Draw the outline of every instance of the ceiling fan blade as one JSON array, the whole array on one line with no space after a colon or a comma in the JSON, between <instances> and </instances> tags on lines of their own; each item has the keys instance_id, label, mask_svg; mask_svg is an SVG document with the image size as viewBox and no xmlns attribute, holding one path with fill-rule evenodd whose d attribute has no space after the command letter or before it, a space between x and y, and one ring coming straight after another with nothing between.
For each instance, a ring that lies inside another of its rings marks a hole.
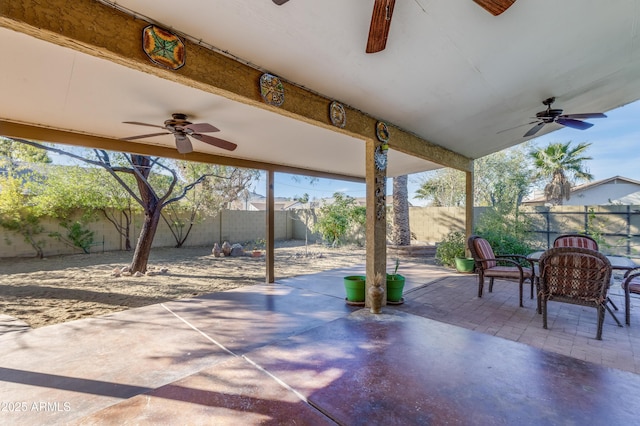
<instances>
[{"instance_id":1,"label":"ceiling fan blade","mask_svg":"<svg viewBox=\"0 0 640 426\"><path fill-rule=\"evenodd\" d=\"M195 124L191 124L184 126L184 129L189 129L196 133L202 133L219 132L220 130L214 126L210 124L206 123L193 123Z\"/></svg>"},{"instance_id":2,"label":"ceiling fan blade","mask_svg":"<svg viewBox=\"0 0 640 426\"><path fill-rule=\"evenodd\" d=\"M537 123L537 121L531 121L533 122L525 123L512 127L498 131L496 134L500 134L505 132L517 129L517 128Z\"/></svg>"},{"instance_id":3,"label":"ceiling fan blade","mask_svg":"<svg viewBox=\"0 0 640 426\"><path fill-rule=\"evenodd\" d=\"M180 154L184 154L192 152L193 150L191 142L187 136L183 134L177 133L175 135L176 148Z\"/></svg>"},{"instance_id":4,"label":"ceiling fan blade","mask_svg":"<svg viewBox=\"0 0 640 426\"><path fill-rule=\"evenodd\" d=\"M499 15L508 9L516 0L473 0L478 4L490 13L495 16Z\"/></svg>"},{"instance_id":5,"label":"ceiling fan blade","mask_svg":"<svg viewBox=\"0 0 640 426\"><path fill-rule=\"evenodd\" d=\"M395 0L375 0L371 21L367 44L366 53L375 53L385 49L391 21Z\"/></svg>"},{"instance_id":6,"label":"ceiling fan blade","mask_svg":"<svg viewBox=\"0 0 640 426\"><path fill-rule=\"evenodd\" d=\"M527 137L532 136L538 132L545 124L544 122L540 122L531 128L528 132L523 135L523 137Z\"/></svg>"},{"instance_id":7,"label":"ceiling fan blade","mask_svg":"<svg viewBox=\"0 0 640 426\"><path fill-rule=\"evenodd\" d=\"M580 113L578 114L568 114L559 116L558 118L580 119L601 118L607 118L606 114L600 113Z\"/></svg>"},{"instance_id":8,"label":"ceiling fan blade","mask_svg":"<svg viewBox=\"0 0 640 426\"><path fill-rule=\"evenodd\" d=\"M190 135L194 138L208 144L227 150L232 151L236 149L237 145L231 142L221 139L206 135L205 135L195 133Z\"/></svg>"},{"instance_id":9,"label":"ceiling fan blade","mask_svg":"<svg viewBox=\"0 0 640 426\"><path fill-rule=\"evenodd\" d=\"M165 132L163 133L157 133L141 135L131 137L121 138L119 139L124 140L133 140L150 137L159 136L170 134L171 133Z\"/></svg>"},{"instance_id":10,"label":"ceiling fan blade","mask_svg":"<svg viewBox=\"0 0 640 426\"><path fill-rule=\"evenodd\" d=\"M586 122L573 119L560 117L556 119L556 122L562 125L573 128L581 130L585 130L593 126L593 124L591 123Z\"/></svg>"},{"instance_id":11,"label":"ceiling fan blade","mask_svg":"<svg viewBox=\"0 0 640 426\"><path fill-rule=\"evenodd\" d=\"M162 126L139 122L126 121L122 123L129 124L139 125L146 126L160 128L164 129L166 127Z\"/></svg>"},{"instance_id":12,"label":"ceiling fan blade","mask_svg":"<svg viewBox=\"0 0 640 426\"><path fill-rule=\"evenodd\" d=\"M288 1L289 0L273 0L273 2L277 5L282 5Z\"/></svg>"}]
</instances>

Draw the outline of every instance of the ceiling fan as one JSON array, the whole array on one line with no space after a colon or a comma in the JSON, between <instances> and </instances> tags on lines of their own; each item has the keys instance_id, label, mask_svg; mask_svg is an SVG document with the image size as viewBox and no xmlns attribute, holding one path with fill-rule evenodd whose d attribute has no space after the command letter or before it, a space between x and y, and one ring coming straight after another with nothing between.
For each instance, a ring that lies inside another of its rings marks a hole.
<instances>
[{"instance_id":1,"label":"ceiling fan","mask_svg":"<svg viewBox=\"0 0 640 426\"><path fill-rule=\"evenodd\" d=\"M375 53L385 49L391 22L392 15L395 3L395 0L375 0L367 43L366 53ZM474 0L476 3L495 16L499 15L509 8L517 0ZM272 0L275 2L283 2L283 0Z\"/></svg>"},{"instance_id":2,"label":"ceiling fan","mask_svg":"<svg viewBox=\"0 0 640 426\"><path fill-rule=\"evenodd\" d=\"M395 0L375 0L370 26L366 49L366 53L374 53L379 52L385 49L390 27L393 11L395 4ZM474 0L476 3L495 16L499 15L509 8L517 0ZM289 0L272 0L277 5L282 5Z\"/></svg>"},{"instance_id":3,"label":"ceiling fan","mask_svg":"<svg viewBox=\"0 0 640 426\"><path fill-rule=\"evenodd\" d=\"M189 137L192 137L202 142L227 150L232 151L236 149L237 145L231 142L225 140L202 134L205 133L217 132L220 130L213 125L206 123L192 123L187 120L187 115L180 113L173 113L171 119L166 120L163 126L138 122L126 121L124 123L160 128L166 130L165 132L154 133L124 138L120 140L132 140L169 134L173 134L178 152L182 154L189 153L193 151L192 145Z\"/></svg>"},{"instance_id":4,"label":"ceiling fan","mask_svg":"<svg viewBox=\"0 0 640 426\"><path fill-rule=\"evenodd\" d=\"M532 124L536 123L530 130L525 133L523 137L527 137L532 136L538 132L544 125L555 122L561 125L581 130L585 130L593 126L594 124L579 120L581 119L598 118L606 118L606 114L600 113L563 114L563 109L552 109L550 105L555 101L555 97L551 97L541 102L548 107L545 111L538 112L536 115L537 120L527 124Z\"/></svg>"}]
</instances>

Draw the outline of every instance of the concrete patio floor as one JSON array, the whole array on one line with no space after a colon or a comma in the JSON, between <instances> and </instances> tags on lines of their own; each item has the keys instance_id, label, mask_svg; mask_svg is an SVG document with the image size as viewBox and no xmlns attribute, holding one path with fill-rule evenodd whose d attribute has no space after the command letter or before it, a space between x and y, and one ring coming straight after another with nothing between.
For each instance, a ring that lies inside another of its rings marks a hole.
<instances>
[{"instance_id":1,"label":"concrete patio floor","mask_svg":"<svg viewBox=\"0 0 640 426\"><path fill-rule=\"evenodd\" d=\"M487 424L635 424L640 407L640 330L639 299L633 299L632 326L618 327L607 314L602 341L595 340L596 310L551 302L549 306L549 330L544 330L533 300L525 298L525 308L518 308L516 283L497 281L493 292L477 298L477 276L459 274L423 264L403 262L401 272L407 277L404 305L385 307L381 316L345 303L341 277L365 271L363 266L282 280L273 285L257 285L191 299L180 300L32 330L19 329L0 335L0 424L268 424L342 424L346 425ZM610 294L621 309L617 316L624 322L623 301L615 285Z\"/></svg>"}]
</instances>

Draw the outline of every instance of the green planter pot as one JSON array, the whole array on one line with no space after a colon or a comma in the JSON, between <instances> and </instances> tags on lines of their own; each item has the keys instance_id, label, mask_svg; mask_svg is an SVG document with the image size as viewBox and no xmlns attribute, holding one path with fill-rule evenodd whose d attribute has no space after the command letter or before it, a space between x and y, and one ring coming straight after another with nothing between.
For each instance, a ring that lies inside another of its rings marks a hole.
<instances>
[{"instance_id":1,"label":"green planter pot","mask_svg":"<svg viewBox=\"0 0 640 426\"><path fill-rule=\"evenodd\" d=\"M468 258L456 257L455 259L456 269L458 272L463 273L472 273L474 269L475 265L474 259L472 258Z\"/></svg>"},{"instance_id":2,"label":"green planter pot","mask_svg":"<svg viewBox=\"0 0 640 426\"><path fill-rule=\"evenodd\" d=\"M400 303L402 300L403 291L405 283L405 277L399 274L392 275L387 273L387 279L386 283L387 287L387 302Z\"/></svg>"},{"instance_id":3,"label":"green planter pot","mask_svg":"<svg viewBox=\"0 0 640 426\"><path fill-rule=\"evenodd\" d=\"M348 302L365 303L365 286L366 276L346 276L343 280Z\"/></svg>"}]
</instances>

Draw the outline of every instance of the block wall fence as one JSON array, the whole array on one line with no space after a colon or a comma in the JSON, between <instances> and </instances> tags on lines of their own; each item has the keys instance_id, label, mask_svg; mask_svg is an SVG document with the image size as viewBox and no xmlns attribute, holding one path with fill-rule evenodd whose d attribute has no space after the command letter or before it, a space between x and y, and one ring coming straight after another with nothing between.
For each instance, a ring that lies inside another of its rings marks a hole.
<instances>
[{"instance_id":1,"label":"block wall fence","mask_svg":"<svg viewBox=\"0 0 640 426\"><path fill-rule=\"evenodd\" d=\"M522 213L530 218L534 235L540 249L547 248L556 236L565 233L597 233L604 242L603 251L640 258L640 206L558 206L554 207L530 207L521 209ZM266 237L266 213L262 211L223 210L216 216L207 218L195 224L184 246L208 246L225 241L244 244L250 249L254 245L260 245ZM436 245L450 231L464 231L465 215L464 207L410 207L410 227L415 239L421 243ZM315 211L275 211L275 240L305 240L305 233L309 243L322 243L321 236L313 231L317 218ZM124 242L111 223L103 219L86 225L93 232L95 245L91 247L91 252L95 252L104 250L109 251L124 249ZM0 228L0 258L29 257L36 255L34 251L19 235ZM46 231L38 238L44 241L44 256L81 253L81 251L47 236L51 232L66 233L54 219L46 219L42 221ZM175 241L167 225L161 220L152 247L175 247ZM131 230L131 245L135 247L143 218L139 216L134 219ZM344 243L364 244L364 230L353 230ZM476 207L473 212L476 219L488 208Z\"/></svg>"}]
</instances>

